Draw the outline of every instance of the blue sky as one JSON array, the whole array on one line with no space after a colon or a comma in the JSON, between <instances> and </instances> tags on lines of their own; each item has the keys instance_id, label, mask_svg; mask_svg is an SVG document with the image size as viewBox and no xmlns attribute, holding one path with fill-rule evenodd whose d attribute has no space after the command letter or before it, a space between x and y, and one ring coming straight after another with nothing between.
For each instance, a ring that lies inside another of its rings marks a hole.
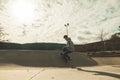
<instances>
[{"instance_id":1,"label":"blue sky","mask_svg":"<svg viewBox=\"0 0 120 80\"><path fill-rule=\"evenodd\" d=\"M4 28L4 32L10 35L6 36L6 38L11 42L23 43L42 42L44 42L65 43L65 40L63 39L63 35L66 34L66 29L63 24L69 23L70 24L68 29L69 31L69 35L72 39L75 44L82 44L100 41L99 37L102 30L107 34L104 38L104 39L108 39L112 34L119 31L117 26L120 26L120 0L0 0L0 26Z\"/></svg>"}]
</instances>

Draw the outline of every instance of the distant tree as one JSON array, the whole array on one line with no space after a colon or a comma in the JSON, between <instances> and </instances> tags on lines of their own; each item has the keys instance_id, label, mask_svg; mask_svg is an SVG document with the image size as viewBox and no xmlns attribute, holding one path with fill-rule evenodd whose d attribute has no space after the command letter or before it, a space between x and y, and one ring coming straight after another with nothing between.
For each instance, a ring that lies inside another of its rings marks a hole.
<instances>
[{"instance_id":1,"label":"distant tree","mask_svg":"<svg viewBox=\"0 0 120 80\"><path fill-rule=\"evenodd\" d=\"M111 36L112 41L113 39L117 39L120 38L120 27L119 25L118 30L119 32L116 33Z\"/></svg>"},{"instance_id":2,"label":"distant tree","mask_svg":"<svg viewBox=\"0 0 120 80\"><path fill-rule=\"evenodd\" d=\"M116 33L111 36L112 41L114 38L114 40L120 38L120 32Z\"/></svg>"},{"instance_id":3,"label":"distant tree","mask_svg":"<svg viewBox=\"0 0 120 80\"><path fill-rule=\"evenodd\" d=\"M8 42L10 40L4 38L6 37L4 36L9 35L3 32L3 28L1 26L0 28L0 42Z\"/></svg>"},{"instance_id":4,"label":"distant tree","mask_svg":"<svg viewBox=\"0 0 120 80\"><path fill-rule=\"evenodd\" d=\"M106 50L106 46L105 37L106 37L108 33L107 33L102 29L101 28L99 35L98 33L98 37L100 40L102 45L102 49L103 51Z\"/></svg>"},{"instance_id":5,"label":"distant tree","mask_svg":"<svg viewBox=\"0 0 120 80\"><path fill-rule=\"evenodd\" d=\"M120 32L120 25L118 29L119 29Z\"/></svg>"}]
</instances>

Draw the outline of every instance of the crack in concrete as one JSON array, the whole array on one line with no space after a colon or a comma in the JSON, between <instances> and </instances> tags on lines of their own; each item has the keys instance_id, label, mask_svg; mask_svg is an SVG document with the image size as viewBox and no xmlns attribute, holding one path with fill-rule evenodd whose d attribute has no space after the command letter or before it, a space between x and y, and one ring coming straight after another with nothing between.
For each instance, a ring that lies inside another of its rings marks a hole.
<instances>
[{"instance_id":1,"label":"crack in concrete","mask_svg":"<svg viewBox=\"0 0 120 80\"><path fill-rule=\"evenodd\" d=\"M34 78L38 75L46 69L44 69L40 71L35 74L31 77L29 77L31 78L27 80L32 80Z\"/></svg>"}]
</instances>

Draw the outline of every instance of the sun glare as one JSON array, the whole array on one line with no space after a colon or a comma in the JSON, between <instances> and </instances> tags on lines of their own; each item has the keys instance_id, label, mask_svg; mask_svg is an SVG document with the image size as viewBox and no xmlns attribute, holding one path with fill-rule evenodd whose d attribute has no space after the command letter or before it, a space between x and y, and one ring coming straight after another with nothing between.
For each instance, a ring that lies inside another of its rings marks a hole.
<instances>
[{"instance_id":1,"label":"sun glare","mask_svg":"<svg viewBox=\"0 0 120 80\"><path fill-rule=\"evenodd\" d=\"M30 3L23 1L22 2L18 2L14 3L11 7L11 12L13 17L15 17L15 19L19 20L21 22L29 22L33 20L35 14L34 13L34 7L33 3L28 2Z\"/></svg>"}]
</instances>

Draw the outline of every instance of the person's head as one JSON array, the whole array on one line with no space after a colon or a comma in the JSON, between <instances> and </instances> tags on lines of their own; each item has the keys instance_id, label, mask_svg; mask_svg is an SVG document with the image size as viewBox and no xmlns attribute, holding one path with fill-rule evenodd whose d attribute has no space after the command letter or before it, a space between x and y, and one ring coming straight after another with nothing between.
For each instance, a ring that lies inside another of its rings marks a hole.
<instances>
[{"instance_id":1,"label":"person's head","mask_svg":"<svg viewBox=\"0 0 120 80\"><path fill-rule=\"evenodd\" d=\"M63 38L66 40L68 38L67 34L66 36L65 34Z\"/></svg>"}]
</instances>

